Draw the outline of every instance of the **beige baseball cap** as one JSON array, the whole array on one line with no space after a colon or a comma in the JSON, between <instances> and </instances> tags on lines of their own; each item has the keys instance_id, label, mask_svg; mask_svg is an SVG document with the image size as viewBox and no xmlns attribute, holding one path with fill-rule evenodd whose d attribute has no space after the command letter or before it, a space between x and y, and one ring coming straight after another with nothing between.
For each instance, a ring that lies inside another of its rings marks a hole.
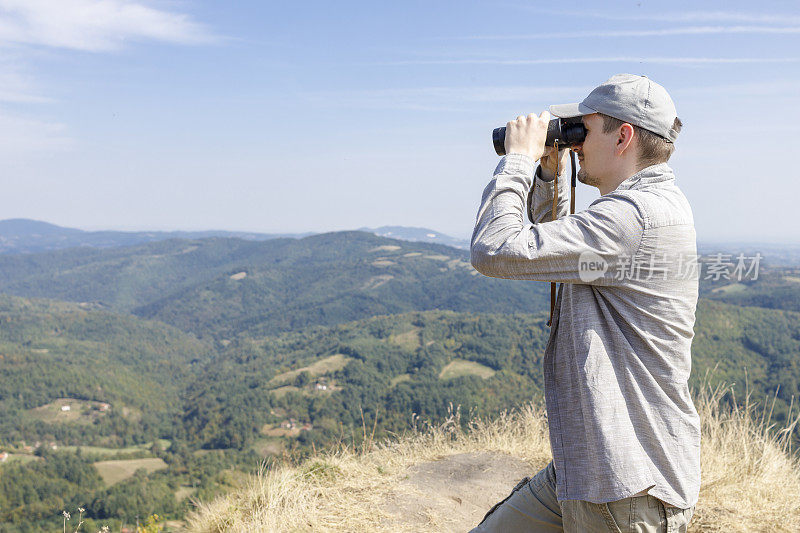
<instances>
[{"instance_id":1,"label":"beige baseball cap","mask_svg":"<svg viewBox=\"0 0 800 533\"><path fill-rule=\"evenodd\" d=\"M676 142L679 133L673 128L677 115L674 103L664 87L644 76L628 74L617 74L593 90L581 103L554 105L549 108L551 114L556 117L563 118L577 117L594 113L601 113L653 132L671 142Z\"/></svg>"}]
</instances>

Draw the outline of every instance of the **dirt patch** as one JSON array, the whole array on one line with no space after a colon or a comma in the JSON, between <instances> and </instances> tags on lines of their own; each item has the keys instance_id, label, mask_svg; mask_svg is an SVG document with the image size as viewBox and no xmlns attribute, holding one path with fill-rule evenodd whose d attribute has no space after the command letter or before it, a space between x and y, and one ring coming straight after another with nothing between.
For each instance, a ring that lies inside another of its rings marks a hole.
<instances>
[{"instance_id":1,"label":"dirt patch","mask_svg":"<svg viewBox=\"0 0 800 533\"><path fill-rule=\"evenodd\" d=\"M243 279L247 276L247 272L239 272L229 276L230 280L239 280Z\"/></svg>"},{"instance_id":2,"label":"dirt patch","mask_svg":"<svg viewBox=\"0 0 800 533\"><path fill-rule=\"evenodd\" d=\"M36 461L41 459L40 457L33 455L27 454L23 454L11 453L6 460L6 464L13 462L17 462L24 463Z\"/></svg>"},{"instance_id":3,"label":"dirt patch","mask_svg":"<svg viewBox=\"0 0 800 533\"><path fill-rule=\"evenodd\" d=\"M475 375L483 379L488 379L494 375L495 371L489 367L476 362L459 359L454 359L444 367L440 373L439 379L450 379L468 375Z\"/></svg>"},{"instance_id":4,"label":"dirt patch","mask_svg":"<svg viewBox=\"0 0 800 533\"><path fill-rule=\"evenodd\" d=\"M374 248L370 250L370 252L387 251L396 251L401 249L401 247L400 246L392 245L382 245L384 246L379 246Z\"/></svg>"},{"instance_id":5,"label":"dirt patch","mask_svg":"<svg viewBox=\"0 0 800 533\"><path fill-rule=\"evenodd\" d=\"M390 387L393 387L399 383L412 380L410 374L406 373L398 375L392 378L390 382Z\"/></svg>"},{"instance_id":6,"label":"dirt patch","mask_svg":"<svg viewBox=\"0 0 800 533\"><path fill-rule=\"evenodd\" d=\"M748 287L746 285L739 283L734 283L732 284L715 288L710 292L717 293L724 293L729 294L742 292L746 291Z\"/></svg>"},{"instance_id":7,"label":"dirt patch","mask_svg":"<svg viewBox=\"0 0 800 533\"><path fill-rule=\"evenodd\" d=\"M122 415L128 419L137 423L140 419L141 421L142 413L140 410L123 406L121 410Z\"/></svg>"},{"instance_id":8,"label":"dirt patch","mask_svg":"<svg viewBox=\"0 0 800 533\"><path fill-rule=\"evenodd\" d=\"M299 388L291 385L282 386L277 388L270 391L277 397L279 398L290 392L303 392Z\"/></svg>"},{"instance_id":9,"label":"dirt patch","mask_svg":"<svg viewBox=\"0 0 800 533\"><path fill-rule=\"evenodd\" d=\"M291 428L274 427L273 425L269 424L265 424L261 429L261 433L269 437L296 437L300 434L301 430L299 427Z\"/></svg>"},{"instance_id":10,"label":"dirt patch","mask_svg":"<svg viewBox=\"0 0 800 533\"><path fill-rule=\"evenodd\" d=\"M363 291L364 290L374 289L380 286L393 279L395 277L392 275L378 275L372 277L366 281L362 287Z\"/></svg>"},{"instance_id":11,"label":"dirt patch","mask_svg":"<svg viewBox=\"0 0 800 533\"><path fill-rule=\"evenodd\" d=\"M421 344L421 341L419 332L421 328L417 327L413 327L410 331L395 335L389 337L390 341L398 345L411 350L418 348Z\"/></svg>"},{"instance_id":12,"label":"dirt patch","mask_svg":"<svg viewBox=\"0 0 800 533\"><path fill-rule=\"evenodd\" d=\"M379 258L381 259L376 260L371 263L374 266L381 267L385 267L394 265L397 264L393 261L388 260L384 258Z\"/></svg>"},{"instance_id":13,"label":"dirt patch","mask_svg":"<svg viewBox=\"0 0 800 533\"><path fill-rule=\"evenodd\" d=\"M198 489L188 486L180 486L175 492L175 496L177 501L181 501L190 496Z\"/></svg>"},{"instance_id":14,"label":"dirt patch","mask_svg":"<svg viewBox=\"0 0 800 533\"><path fill-rule=\"evenodd\" d=\"M477 525L491 506L507 496L519 480L534 473L532 468L524 461L510 456L486 452L457 454L435 461L419 464L409 469L407 478L397 485L385 506L385 510L398 518L387 525L387 530L394 526L401 530L453 532L465 532Z\"/></svg>"},{"instance_id":15,"label":"dirt patch","mask_svg":"<svg viewBox=\"0 0 800 533\"><path fill-rule=\"evenodd\" d=\"M257 439L251 447L254 451L262 457L265 457L271 455L279 455L284 451L285 447L284 441L277 439Z\"/></svg>"},{"instance_id":16,"label":"dirt patch","mask_svg":"<svg viewBox=\"0 0 800 533\"><path fill-rule=\"evenodd\" d=\"M448 267L452 269L461 268L472 268L472 267L471 263L457 259L452 259L447 262Z\"/></svg>"}]
</instances>

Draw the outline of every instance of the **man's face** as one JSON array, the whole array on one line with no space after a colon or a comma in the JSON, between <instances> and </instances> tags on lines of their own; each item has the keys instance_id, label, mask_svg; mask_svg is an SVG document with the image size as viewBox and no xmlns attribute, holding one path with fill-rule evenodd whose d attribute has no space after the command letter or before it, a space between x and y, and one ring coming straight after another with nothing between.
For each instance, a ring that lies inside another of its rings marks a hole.
<instances>
[{"instance_id":1,"label":"man's face","mask_svg":"<svg viewBox=\"0 0 800 533\"><path fill-rule=\"evenodd\" d=\"M597 114L591 114L581 117L587 132L584 142L573 147L580 163L580 169L577 175L578 180L585 184L597 187L613 178L615 149L618 138L617 132L603 133L603 119Z\"/></svg>"}]
</instances>

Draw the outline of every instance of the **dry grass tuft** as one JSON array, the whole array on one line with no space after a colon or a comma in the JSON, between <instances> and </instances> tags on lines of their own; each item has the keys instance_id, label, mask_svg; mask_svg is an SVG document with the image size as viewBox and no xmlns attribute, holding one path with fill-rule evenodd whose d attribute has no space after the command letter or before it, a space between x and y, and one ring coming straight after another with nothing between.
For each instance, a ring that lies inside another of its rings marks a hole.
<instances>
[{"instance_id":1,"label":"dry grass tuft","mask_svg":"<svg viewBox=\"0 0 800 533\"><path fill-rule=\"evenodd\" d=\"M319 454L299 466L281 465L264 466L244 487L209 503L201 503L188 520L188 531L199 533L273 531L419 531L419 526L404 525L388 512L386 502L414 465L462 453L489 452L513 456L530 464L532 474L550 460L546 418L540 406L530 405L519 410L501 415L495 420L472 419L466 432L460 430L460 416L457 408L443 424L414 430L391 441L373 444L368 431L364 429L365 445L356 450L351 446L340 446L337 450ZM697 396L696 404L702 420L702 468L703 482L699 502L689 531L800 531L800 464L789 448L789 438L798 420L779 433L769 424L769 412L757 413L748 397L743 408L728 408L721 400L727 390L707 388ZM428 530L435 531L440 517L431 516Z\"/></svg>"},{"instance_id":2,"label":"dry grass tuft","mask_svg":"<svg viewBox=\"0 0 800 533\"><path fill-rule=\"evenodd\" d=\"M702 478L700 497L689 531L739 531L800 532L800 462L796 453L791 450L791 438L798 422L797 417L786 427L778 431L770 421L772 408L765 404L760 413L747 394L743 407L723 405L722 399L727 391L722 386L712 390L706 386L697 399L696 404L700 415L702 432L701 459Z\"/></svg>"}]
</instances>

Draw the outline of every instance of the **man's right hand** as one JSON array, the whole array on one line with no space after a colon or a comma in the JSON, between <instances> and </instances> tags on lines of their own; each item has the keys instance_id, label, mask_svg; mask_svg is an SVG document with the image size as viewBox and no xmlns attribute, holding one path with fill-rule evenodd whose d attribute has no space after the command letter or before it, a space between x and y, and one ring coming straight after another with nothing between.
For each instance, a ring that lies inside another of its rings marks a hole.
<instances>
[{"instance_id":1,"label":"man's right hand","mask_svg":"<svg viewBox=\"0 0 800 533\"><path fill-rule=\"evenodd\" d=\"M545 111L538 116L532 113L527 116L519 116L516 120L508 122L506 126L505 145L506 154L516 153L526 155L535 161L539 160L544 153L546 136L550 118L549 112Z\"/></svg>"},{"instance_id":2,"label":"man's right hand","mask_svg":"<svg viewBox=\"0 0 800 533\"><path fill-rule=\"evenodd\" d=\"M555 178L556 172L556 163L560 158L559 166L559 170L563 173L569 163L568 149L559 150L558 156L556 158L554 147L546 146L543 154L540 160L541 172L541 178L543 181L550 182Z\"/></svg>"}]
</instances>

